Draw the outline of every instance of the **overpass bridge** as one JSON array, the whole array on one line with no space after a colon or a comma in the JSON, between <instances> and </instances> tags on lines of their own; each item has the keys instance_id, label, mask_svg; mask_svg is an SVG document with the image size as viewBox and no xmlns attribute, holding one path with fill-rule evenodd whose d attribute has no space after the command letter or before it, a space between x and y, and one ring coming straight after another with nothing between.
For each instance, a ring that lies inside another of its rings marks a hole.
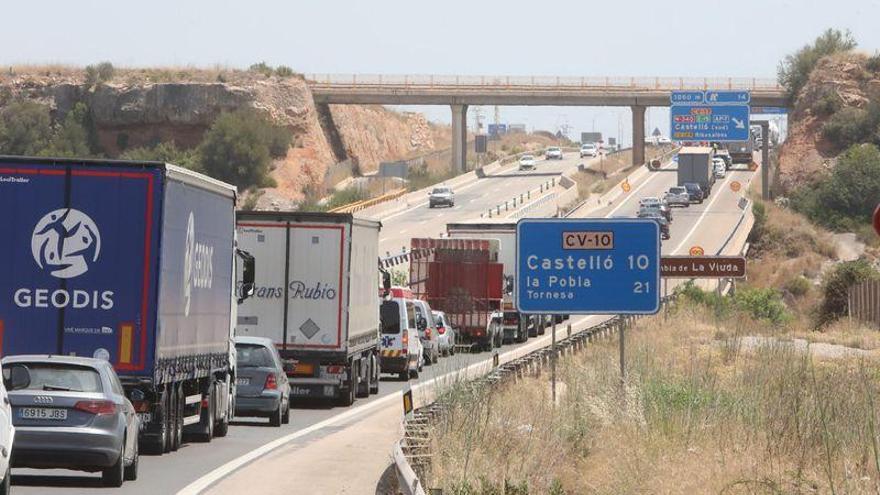
<instances>
[{"instance_id":1,"label":"overpass bridge","mask_svg":"<svg viewBox=\"0 0 880 495\"><path fill-rule=\"evenodd\" d=\"M644 128L645 108L653 106L670 106L670 92L680 90L750 90L752 106L786 107L788 103L784 90L774 79L754 78L612 77L406 75L359 74L305 74L316 104L449 105L452 112L453 142L452 169L463 171L466 166L467 110L469 105L554 106L629 106L632 112L633 146L633 164L644 164Z\"/></svg>"}]
</instances>

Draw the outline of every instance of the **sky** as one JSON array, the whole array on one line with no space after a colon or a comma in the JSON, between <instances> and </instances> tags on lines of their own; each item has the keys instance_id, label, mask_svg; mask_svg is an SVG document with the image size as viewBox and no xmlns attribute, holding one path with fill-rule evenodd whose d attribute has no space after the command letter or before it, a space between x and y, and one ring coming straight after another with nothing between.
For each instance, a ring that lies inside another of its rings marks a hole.
<instances>
[{"instance_id":1,"label":"sky","mask_svg":"<svg viewBox=\"0 0 880 495\"><path fill-rule=\"evenodd\" d=\"M497 0L292 0L288 1L164 0L129 2L117 0L44 0L40 2L4 2L4 26L0 33L0 65L57 63L81 65L107 60L118 66L224 66L244 68L257 61L289 66L301 73L442 74L489 75L736 77L775 77L778 62L829 27L851 30L861 48L872 53L880 48L880 0L739 0L731 3L714 0L543 0L539 1ZM566 124L575 138L582 131L597 130L614 137L621 127L627 143L631 117L628 109L568 107L501 107L501 122L526 124L530 129L556 130ZM656 126L668 133L668 111L656 107L649 112L648 133ZM449 122L448 107L417 107L435 121ZM493 120L494 108L482 107L488 121Z\"/></svg>"}]
</instances>

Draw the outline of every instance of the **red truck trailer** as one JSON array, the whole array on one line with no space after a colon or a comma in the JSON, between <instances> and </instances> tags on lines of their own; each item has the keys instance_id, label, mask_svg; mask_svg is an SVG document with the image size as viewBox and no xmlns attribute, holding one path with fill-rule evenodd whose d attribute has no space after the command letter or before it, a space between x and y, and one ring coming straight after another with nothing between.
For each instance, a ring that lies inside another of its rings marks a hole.
<instances>
[{"instance_id":1,"label":"red truck trailer","mask_svg":"<svg viewBox=\"0 0 880 495\"><path fill-rule=\"evenodd\" d=\"M412 238L411 243L410 270L410 286L416 298L427 301L433 310L444 311L450 323L458 333L457 342L475 344L488 349L501 345L502 333L488 324L492 314L501 309L503 278L503 265L498 261L499 241L494 239L452 239Z\"/></svg>"}]
</instances>

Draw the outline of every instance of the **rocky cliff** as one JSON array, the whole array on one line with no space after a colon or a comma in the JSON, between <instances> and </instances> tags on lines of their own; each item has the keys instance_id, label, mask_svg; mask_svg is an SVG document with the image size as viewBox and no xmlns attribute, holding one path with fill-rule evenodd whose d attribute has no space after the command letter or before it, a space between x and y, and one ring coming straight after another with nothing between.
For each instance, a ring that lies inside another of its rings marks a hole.
<instances>
[{"instance_id":1,"label":"rocky cliff","mask_svg":"<svg viewBox=\"0 0 880 495\"><path fill-rule=\"evenodd\" d=\"M348 163L357 174L377 170L379 162L412 157L449 146L450 134L448 127L430 124L419 114L401 114L379 106L334 106L317 108L306 83L298 76L282 77L237 70L202 70L116 69L112 78L99 84L88 83L82 70L67 68L12 68L0 74L0 106L18 98L27 98L48 105L57 119L61 119L78 101L88 104L100 147L107 156L116 156L126 149L171 141L183 148L196 146L217 115L243 107L253 107L266 112L276 124L286 127L293 134L293 144L286 157L276 162L273 175L279 186L273 191L268 191L267 199L295 201L301 198L304 190L320 191L331 184L324 183L329 171L338 162Z\"/></svg>"}]
</instances>

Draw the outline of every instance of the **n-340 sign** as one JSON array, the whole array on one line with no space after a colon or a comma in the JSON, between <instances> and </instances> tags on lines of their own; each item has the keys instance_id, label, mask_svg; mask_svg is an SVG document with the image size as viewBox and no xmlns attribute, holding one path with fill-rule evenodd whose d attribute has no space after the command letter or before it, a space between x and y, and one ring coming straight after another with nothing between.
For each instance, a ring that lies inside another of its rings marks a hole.
<instances>
[{"instance_id":1,"label":"n-340 sign","mask_svg":"<svg viewBox=\"0 0 880 495\"><path fill-rule=\"evenodd\" d=\"M517 225L517 308L522 313L603 314L650 314L659 311L659 274L660 244L658 224L651 219L521 219Z\"/></svg>"}]
</instances>

